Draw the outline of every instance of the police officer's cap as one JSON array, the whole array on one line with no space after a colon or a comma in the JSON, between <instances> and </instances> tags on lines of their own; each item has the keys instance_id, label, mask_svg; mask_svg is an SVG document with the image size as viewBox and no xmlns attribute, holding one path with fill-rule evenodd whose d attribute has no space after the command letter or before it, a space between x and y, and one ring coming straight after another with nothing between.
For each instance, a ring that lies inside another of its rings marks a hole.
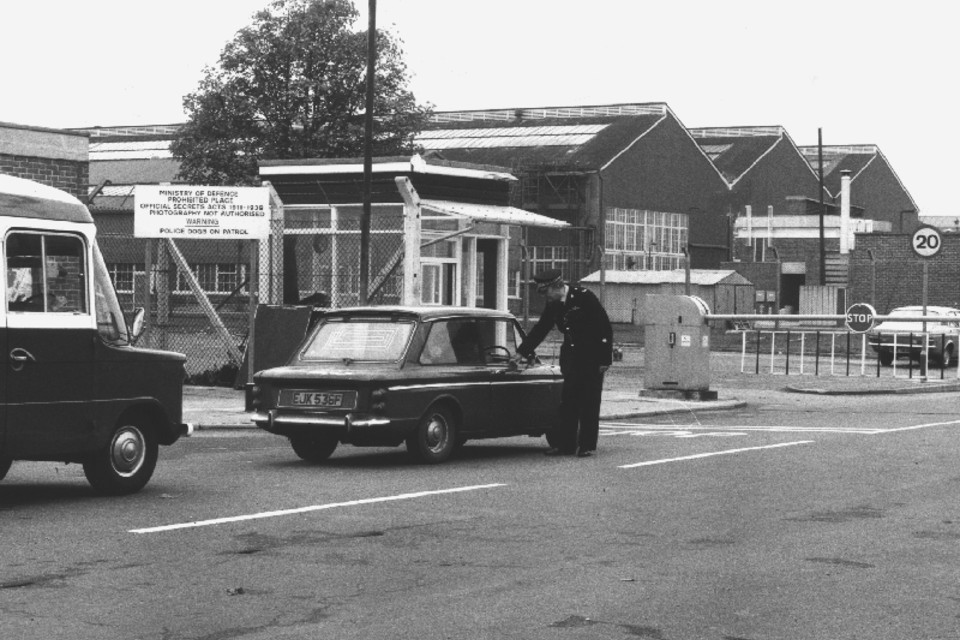
<instances>
[{"instance_id":1,"label":"police officer's cap","mask_svg":"<svg viewBox=\"0 0 960 640\"><path fill-rule=\"evenodd\" d=\"M562 273L559 269L549 269L541 272L533 276L533 278L537 285L537 291L543 293L550 287L559 284L563 282Z\"/></svg>"}]
</instances>

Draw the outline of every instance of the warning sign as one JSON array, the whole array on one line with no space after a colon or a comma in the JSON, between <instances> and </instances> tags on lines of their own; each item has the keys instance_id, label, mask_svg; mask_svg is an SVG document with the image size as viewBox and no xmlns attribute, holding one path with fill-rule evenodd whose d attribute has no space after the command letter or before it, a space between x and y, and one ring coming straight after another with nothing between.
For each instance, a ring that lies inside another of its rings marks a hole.
<instances>
[{"instance_id":1,"label":"warning sign","mask_svg":"<svg viewBox=\"0 0 960 640\"><path fill-rule=\"evenodd\" d=\"M137 185L135 189L134 206L134 237L151 238L233 239L260 239L269 237L270 225L269 193L266 187L217 187L178 185Z\"/></svg>"}]
</instances>

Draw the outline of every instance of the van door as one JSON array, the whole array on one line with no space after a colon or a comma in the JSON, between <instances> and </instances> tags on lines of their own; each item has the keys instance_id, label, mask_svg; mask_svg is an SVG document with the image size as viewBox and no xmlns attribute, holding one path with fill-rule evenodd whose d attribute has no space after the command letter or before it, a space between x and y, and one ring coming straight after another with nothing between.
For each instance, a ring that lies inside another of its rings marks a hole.
<instances>
[{"instance_id":1,"label":"van door","mask_svg":"<svg viewBox=\"0 0 960 640\"><path fill-rule=\"evenodd\" d=\"M89 449L93 428L90 406L93 388L93 359L95 324L91 310L88 276L89 254L87 242L82 235L30 230L11 230L3 241L7 275L6 308L6 428L5 455L27 458L75 454Z\"/></svg>"}]
</instances>

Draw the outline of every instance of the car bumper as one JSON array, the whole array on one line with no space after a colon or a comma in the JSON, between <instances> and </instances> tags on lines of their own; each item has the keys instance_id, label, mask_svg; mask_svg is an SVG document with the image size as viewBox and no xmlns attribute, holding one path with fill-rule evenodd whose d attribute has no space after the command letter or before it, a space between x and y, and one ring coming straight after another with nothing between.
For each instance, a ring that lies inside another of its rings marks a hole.
<instances>
[{"instance_id":1,"label":"car bumper","mask_svg":"<svg viewBox=\"0 0 960 640\"><path fill-rule=\"evenodd\" d=\"M406 423L378 415L361 413L338 414L295 412L283 412L276 410L256 412L251 419L258 427L272 433L285 436L336 435L341 442L364 445L396 445L405 437Z\"/></svg>"}]
</instances>

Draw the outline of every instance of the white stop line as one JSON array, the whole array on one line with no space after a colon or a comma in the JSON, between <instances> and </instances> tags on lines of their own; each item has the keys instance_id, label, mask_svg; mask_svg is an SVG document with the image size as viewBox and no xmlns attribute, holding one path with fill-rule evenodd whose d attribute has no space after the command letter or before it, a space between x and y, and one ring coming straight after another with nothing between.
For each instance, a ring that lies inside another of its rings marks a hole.
<instances>
[{"instance_id":1,"label":"white stop line","mask_svg":"<svg viewBox=\"0 0 960 640\"><path fill-rule=\"evenodd\" d=\"M795 442L782 443L771 445L736 449L713 452L673 458L622 465L617 468L623 469L656 465L679 461L683 461L744 452L793 446L797 445L813 443L815 441L797 441Z\"/></svg>"}]
</instances>

